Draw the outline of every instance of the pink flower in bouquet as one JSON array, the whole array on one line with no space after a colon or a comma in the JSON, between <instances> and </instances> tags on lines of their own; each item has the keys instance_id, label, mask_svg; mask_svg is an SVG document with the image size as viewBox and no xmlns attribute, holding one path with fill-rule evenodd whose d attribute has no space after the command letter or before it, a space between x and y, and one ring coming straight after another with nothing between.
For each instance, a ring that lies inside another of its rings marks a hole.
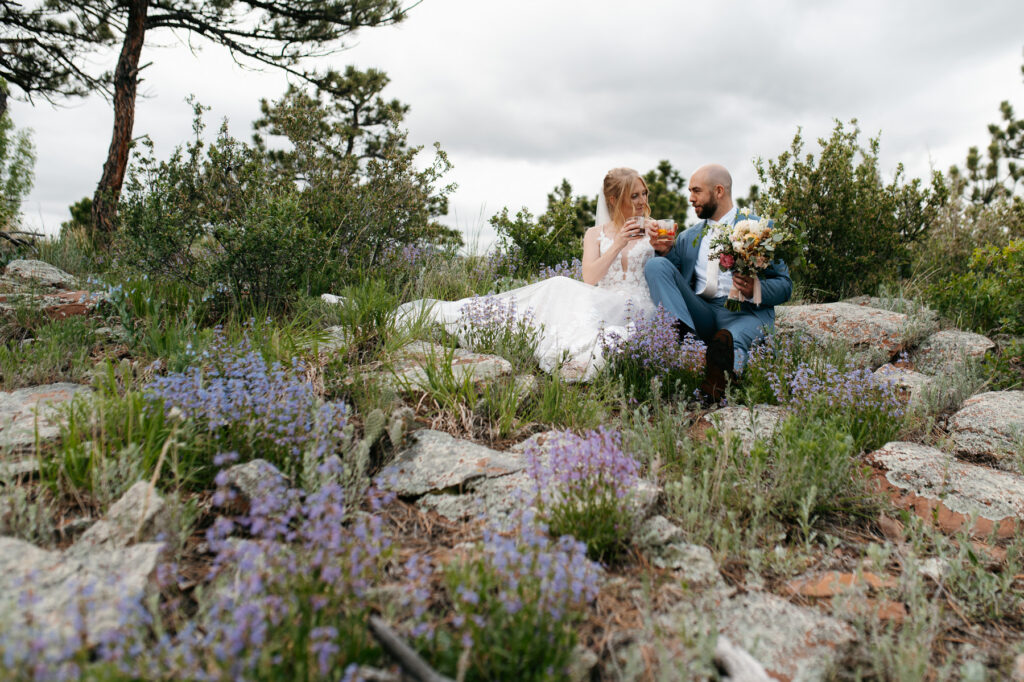
<instances>
[{"instance_id":1,"label":"pink flower in bouquet","mask_svg":"<svg viewBox=\"0 0 1024 682\"><path fill-rule=\"evenodd\" d=\"M719 262L721 267L725 269L730 269L735 263L735 257L731 254L722 254L719 258Z\"/></svg>"}]
</instances>

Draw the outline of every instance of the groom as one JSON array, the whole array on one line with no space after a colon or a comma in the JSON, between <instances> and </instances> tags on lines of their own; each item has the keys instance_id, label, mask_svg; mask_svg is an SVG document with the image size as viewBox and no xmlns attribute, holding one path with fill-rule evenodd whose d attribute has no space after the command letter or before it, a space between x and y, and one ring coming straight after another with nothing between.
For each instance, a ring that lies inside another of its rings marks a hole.
<instances>
[{"instance_id":1,"label":"groom","mask_svg":"<svg viewBox=\"0 0 1024 682\"><path fill-rule=\"evenodd\" d=\"M780 259L760 273L761 305L753 303L755 278L720 269L717 260L709 261L710 230L705 229L709 223L733 224L737 222L737 211L732 200L732 178L723 165L705 165L694 172L689 182L690 202L701 220L678 236L673 245L672 236L657 236L657 223L647 228L648 237L658 256L650 259L645 266L645 275L654 304L659 304L677 318L677 329L680 340L687 334L695 334L707 343L705 375L700 390L707 398L716 402L723 398L728 378L744 366L751 343L774 326L774 306L788 301L792 292L792 283L787 266ZM728 294L734 284L744 298L739 311L730 311L725 306Z\"/></svg>"}]
</instances>

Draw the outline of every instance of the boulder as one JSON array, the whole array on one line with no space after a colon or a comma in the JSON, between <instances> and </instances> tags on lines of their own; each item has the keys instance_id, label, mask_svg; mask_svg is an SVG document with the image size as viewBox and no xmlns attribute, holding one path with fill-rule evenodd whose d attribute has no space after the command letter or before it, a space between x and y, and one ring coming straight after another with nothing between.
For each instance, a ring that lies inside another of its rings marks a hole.
<instances>
[{"instance_id":1,"label":"boulder","mask_svg":"<svg viewBox=\"0 0 1024 682\"><path fill-rule=\"evenodd\" d=\"M936 375L948 372L967 360L983 358L987 352L995 348L995 343L986 336L956 329L939 331L926 338L912 354L911 360L917 370L928 375Z\"/></svg>"},{"instance_id":2,"label":"boulder","mask_svg":"<svg viewBox=\"0 0 1024 682\"><path fill-rule=\"evenodd\" d=\"M27 636L37 632L42 647L47 650L61 649L64 641L84 631L87 646L98 643L106 633L117 630L130 610L127 605L143 603L156 588L155 572L164 548L163 543L142 543L123 548L94 548L87 552L71 553L44 550L19 539L0 536L0 611L15 622L32 623L18 628Z\"/></svg>"},{"instance_id":3,"label":"boulder","mask_svg":"<svg viewBox=\"0 0 1024 682\"><path fill-rule=\"evenodd\" d=\"M636 535L637 544L648 556L652 564L659 568L671 569L686 583L691 586L703 586L714 585L721 582L718 566L707 548L685 542L683 531L662 516L656 515L643 522Z\"/></svg>"},{"instance_id":4,"label":"boulder","mask_svg":"<svg viewBox=\"0 0 1024 682\"><path fill-rule=\"evenodd\" d=\"M512 364L500 356L475 353L464 348L448 349L440 345L427 342L417 341L402 348L393 360L392 365L393 375L387 380L393 385L399 387L423 388L430 384L425 366L433 365L442 370L446 365L450 367L454 380L460 382L469 377L476 381L483 381L511 374Z\"/></svg>"},{"instance_id":5,"label":"boulder","mask_svg":"<svg viewBox=\"0 0 1024 682\"><path fill-rule=\"evenodd\" d=\"M143 541L154 540L167 531L170 525L169 510L163 499L152 484L140 480L132 486L118 501L113 504L102 519L91 526L78 540L68 552L79 554L97 548L118 549Z\"/></svg>"},{"instance_id":6,"label":"boulder","mask_svg":"<svg viewBox=\"0 0 1024 682\"><path fill-rule=\"evenodd\" d=\"M967 530L979 535L988 535L994 531L1001 537L1013 536L1024 517L1024 476L961 461L950 454L924 445L902 442L891 442L867 456L868 460L881 474L880 483L897 505L909 509L928 522L934 522L944 531L955 534L973 518L975 525Z\"/></svg>"},{"instance_id":7,"label":"boulder","mask_svg":"<svg viewBox=\"0 0 1024 682\"><path fill-rule=\"evenodd\" d=\"M786 306L777 307L775 325L778 333L784 335L798 333L803 333L822 343L837 341L848 343L853 349L861 365L866 366L878 358L889 359L903 350L906 340L913 335L912 321L905 314L843 302Z\"/></svg>"},{"instance_id":8,"label":"boulder","mask_svg":"<svg viewBox=\"0 0 1024 682\"><path fill-rule=\"evenodd\" d=\"M526 457L519 453L497 451L469 441L459 440L446 433L430 430L420 430L409 435L412 446L400 454L393 463L379 473L376 484L383 489L395 492L402 496L418 496L431 492L464 491L468 483L476 479L498 477L524 470L526 466Z\"/></svg>"},{"instance_id":9,"label":"boulder","mask_svg":"<svg viewBox=\"0 0 1024 682\"><path fill-rule=\"evenodd\" d=\"M1024 456L1024 391L1000 391L979 394L967 399L959 410L948 421L947 425L957 456L994 462L996 466L1010 471L1019 472Z\"/></svg>"},{"instance_id":10,"label":"boulder","mask_svg":"<svg viewBox=\"0 0 1024 682\"><path fill-rule=\"evenodd\" d=\"M848 625L823 613L816 608L798 606L772 594L757 592L748 592L723 601L717 614L719 631L761 663L771 678L795 681L823 680L841 649L855 639L855 633Z\"/></svg>"},{"instance_id":11,"label":"boulder","mask_svg":"<svg viewBox=\"0 0 1024 682\"><path fill-rule=\"evenodd\" d=\"M84 385L68 383L57 383L19 389L12 392L0 392L0 450L5 451L33 450L35 445L37 432L40 443L55 439L59 433L58 421L59 407L77 397L92 395L92 389Z\"/></svg>"},{"instance_id":12,"label":"boulder","mask_svg":"<svg viewBox=\"0 0 1024 682\"><path fill-rule=\"evenodd\" d=\"M880 379L889 381L901 391L906 402L912 406L920 404L927 390L932 383L933 378L929 376L913 370L889 363L881 366L873 374Z\"/></svg>"},{"instance_id":13,"label":"boulder","mask_svg":"<svg viewBox=\"0 0 1024 682\"><path fill-rule=\"evenodd\" d=\"M788 411L783 406L760 405L750 407L729 406L715 411L703 417L704 421L710 423L721 433L731 433L740 438L743 452L750 452L756 440L770 440L779 424L788 416Z\"/></svg>"},{"instance_id":14,"label":"boulder","mask_svg":"<svg viewBox=\"0 0 1024 682\"><path fill-rule=\"evenodd\" d=\"M234 502L244 505L248 505L263 491L272 486L286 483L287 479L278 469L268 462L262 459L256 459L234 465L223 471L219 478L234 494Z\"/></svg>"},{"instance_id":15,"label":"boulder","mask_svg":"<svg viewBox=\"0 0 1024 682\"><path fill-rule=\"evenodd\" d=\"M67 289L75 286L76 282L74 277L60 269L43 261L33 260L16 260L9 262L3 273L8 277L42 286Z\"/></svg>"}]
</instances>

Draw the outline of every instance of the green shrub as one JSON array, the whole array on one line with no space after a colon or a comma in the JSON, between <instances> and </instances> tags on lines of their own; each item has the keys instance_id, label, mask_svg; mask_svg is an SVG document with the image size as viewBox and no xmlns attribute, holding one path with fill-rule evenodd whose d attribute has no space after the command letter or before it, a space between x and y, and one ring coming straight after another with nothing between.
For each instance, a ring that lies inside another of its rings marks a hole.
<instances>
[{"instance_id":1,"label":"green shrub","mask_svg":"<svg viewBox=\"0 0 1024 682\"><path fill-rule=\"evenodd\" d=\"M16 131L9 113L5 112L0 115L0 230L15 226L19 223L21 203L31 188L33 180L33 170L35 159L34 147L28 130ZM0 88L4 87L0 81Z\"/></svg>"},{"instance_id":2,"label":"green shrub","mask_svg":"<svg viewBox=\"0 0 1024 682\"><path fill-rule=\"evenodd\" d=\"M933 282L927 289L928 301L945 316L957 322L961 326L983 333L995 331L1011 334L1024 334L1024 307L1020 304L1024 297L1024 239L1017 239L1002 247L989 245L975 249L969 263L968 271L945 280Z\"/></svg>"},{"instance_id":3,"label":"green shrub","mask_svg":"<svg viewBox=\"0 0 1024 682\"><path fill-rule=\"evenodd\" d=\"M821 149L820 158L803 154L804 141L798 130L790 148L773 161L758 160L756 165L763 192L756 206L759 213L795 223L808 246L806 261L792 271L794 281L808 297L817 300L833 300L858 293L872 293L878 284L909 263L908 245L922 237L948 195L940 174L934 175L931 189L923 187L920 180L903 183L903 167L898 165L893 181L885 185L878 164L879 138L870 139L866 148L858 144L859 128L854 119L848 132L842 122L837 122L830 138L818 140Z\"/></svg>"},{"instance_id":4,"label":"green shrub","mask_svg":"<svg viewBox=\"0 0 1024 682\"><path fill-rule=\"evenodd\" d=\"M569 198L558 201L547 211L535 219L526 208L519 210L514 219L510 217L508 209L503 208L501 213L492 217L490 223L497 233L499 246L502 251L516 254L526 269L531 270L582 257L582 232L578 224L576 205Z\"/></svg>"},{"instance_id":5,"label":"green shrub","mask_svg":"<svg viewBox=\"0 0 1024 682\"><path fill-rule=\"evenodd\" d=\"M317 293L381 265L392 248L438 235L429 220L435 181L450 167L439 150L433 165L420 172L412 165L418 148L406 148L401 135L363 166L317 149L310 140L292 140L295 145L311 145L299 158L299 166L280 167L259 147L246 145L230 136L225 123L213 144L202 142L202 107L196 106L195 141L174 151L169 160L157 163L150 151L135 161L122 197L119 254L125 266L163 280L186 282L229 297L232 303L274 309L291 304L299 296Z\"/></svg>"}]
</instances>

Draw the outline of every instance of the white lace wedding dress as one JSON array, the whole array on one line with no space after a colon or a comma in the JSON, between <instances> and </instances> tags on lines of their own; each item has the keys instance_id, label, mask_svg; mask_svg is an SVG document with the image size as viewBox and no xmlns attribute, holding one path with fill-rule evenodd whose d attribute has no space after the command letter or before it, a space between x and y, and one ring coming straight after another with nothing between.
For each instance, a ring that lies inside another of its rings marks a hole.
<instances>
[{"instance_id":1,"label":"white lace wedding dress","mask_svg":"<svg viewBox=\"0 0 1024 682\"><path fill-rule=\"evenodd\" d=\"M564 378L572 381L589 381L604 365L600 340L603 332L614 332L622 338L631 332L629 321L642 315L649 316L655 309L643 274L644 264L655 253L647 240L638 240L622 251L596 286L566 277L554 277L523 287L487 297L507 304L512 301L517 318L528 318L540 332L535 356L541 368L547 372L559 371ZM421 315L442 325L465 345L470 345L462 309L475 299L469 298L456 301L418 300L400 306L397 311L398 324L411 322ZM599 241L600 252L605 253L614 242L602 231Z\"/></svg>"}]
</instances>

